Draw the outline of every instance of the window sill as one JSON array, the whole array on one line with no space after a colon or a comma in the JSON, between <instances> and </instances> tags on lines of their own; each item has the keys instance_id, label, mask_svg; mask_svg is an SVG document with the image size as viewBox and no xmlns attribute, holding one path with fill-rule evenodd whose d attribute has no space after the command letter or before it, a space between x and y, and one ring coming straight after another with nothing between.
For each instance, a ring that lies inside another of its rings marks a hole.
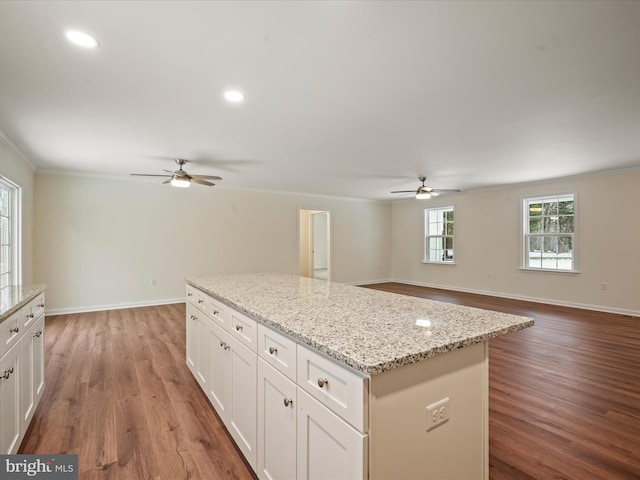
<instances>
[{"instance_id":1,"label":"window sill","mask_svg":"<svg viewBox=\"0 0 640 480\"><path fill-rule=\"evenodd\" d=\"M577 274L582 273L578 270L568 270L550 269L538 268L524 267L520 267L520 270L524 271L535 272L555 273L572 274Z\"/></svg>"},{"instance_id":2,"label":"window sill","mask_svg":"<svg viewBox=\"0 0 640 480\"><path fill-rule=\"evenodd\" d=\"M444 262L426 261L422 261L423 264L436 265L456 265L456 263L454 262Z\"/></svg>"}]
</instances>

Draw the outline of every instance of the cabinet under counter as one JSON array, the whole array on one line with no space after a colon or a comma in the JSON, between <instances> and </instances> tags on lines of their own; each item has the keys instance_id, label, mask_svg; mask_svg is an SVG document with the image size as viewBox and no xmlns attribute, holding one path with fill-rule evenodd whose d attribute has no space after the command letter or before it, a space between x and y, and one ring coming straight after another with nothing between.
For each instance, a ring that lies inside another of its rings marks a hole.
<instances>
[{"instance_id":1,"label":"cabinet under counter","mask_svg":"<svg viewBox=\"0 0 640 480\"><path fill-rule=\"evenodd\" d=\"M256 322L259 361L255 368L257 417L248 411L247 429L255 422L257 461L248 460L260 478L291 478L291 471L296 470L296 478L422 479L427 478L488 478L488 339L533 325L529 318L448 304L291 275L271 274L217 275L187 280L188 300L202 299L201 294L223 304L231 311ZM274 444L273 425L279 425L277 432L291 431L292 414L296 424L295 455L286 441ZM286 369L276 361L279 347L288 352ZM436 419L432 411L434 404L438 406ZM292 357L295 344L295 368Z\"/></svg>"}]
</instances>

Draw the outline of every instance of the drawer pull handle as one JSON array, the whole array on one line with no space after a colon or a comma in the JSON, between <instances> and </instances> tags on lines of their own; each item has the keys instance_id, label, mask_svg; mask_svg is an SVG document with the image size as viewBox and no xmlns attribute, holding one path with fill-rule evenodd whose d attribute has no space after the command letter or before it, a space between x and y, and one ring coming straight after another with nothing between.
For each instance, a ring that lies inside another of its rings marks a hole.
<instances>
[{"instance_id":1,"label":"drawer pull handle","mask_svg":"<svg viewBox=\"0 0 640 480\"><path fill-rule=\"evenodd\" d=\"M197 303L202 304L203 302L203 300L201 299L197 301L199 302Z\"/></svg>"},{"instance_id":2,"label":"drawer pull handle","mask_svg":"<svg viewBox=\"0 0 640 480\"><path fill-rule=\"evenodd\" d=\"M287 407L292 406L293 404L293 400L289 398L284 398L284 406Z\"/></svg>"},{"instance_id":3,"label":"drawer pull handle","mask_svg":"<svg viewBox=\"0 0 640 480\"><path fill-rule=\"evenodd\" d=\"M191 320L197 320L197 317L194 315L192 315L190 316Z\"/></svg>"},{"instance_id":4,"label":"drawer pull handle","mask_svg":"<svg viewBox=\"0 0 640 480\"><path fill-rule=\"evenodd\" d=\"M191 293L188 293L187 296L190 297L194 294Z\"/></svg>"},{"instance_id":5,"label":"drawer pull handle","mask_svg":"<svg viewBox=\"0 0 640 480\"><path fill-rule=\"evenodd\" d=\"M8 379L13 372L14 370L12 366L9 370L5 370L2 375L1 378Z\"/></svg>"},{"instance_id":6,"label":"drawer pull handle","mask_svg":"<svg viewBox=\"0 0 640 480\"><path fill-rule=\"evenodd\" d=\"M224 348L224 350L226 350L230 349L230 346L225 343L226 342L220 341L220 346Z\"/></svg>"},{"instance_id":7,"label":"drawer pull handle","mask_svg":"<svg viewBox=\"0 0 640 480\"><path fill-rule=\"evenodd\" d=\"M329 383L327 379L319 378L318 378L317 383L320 388L322 388Z\"/></svg>"},{"instance_id":8,"label":"drawer pull handle","mask_svg":"<svg viewBox=\"0 0 640 480\"><path fill-rule=\"evenodd\" d=\"M25 315L29 318L32 319L34 318L34 314L33 313L29 313L31 314Z\"/></svg>"},{"instance_id":9,"label":"drawer pull handle","mask_svg":"<svg viewBox=\"0 0 640 480\"><path fill-rule=\"evenodd\" d=\"M241 331L243 330L243 326L239 324L235 326L236 331L240 332Z\"/></svg>"},{"instance_id":10,"label":"drawer pull handle","mask_svg":"<svg viewBox=\"0 0 640 480\"><path fill-rule=\"evenodd\" d=\"M10 333L18 333L19 331L19 327L15 326L17 327L15 327L11 329L10 328Z\"/></svg>"},{"instance_id":11,"label":"drawer pull handle","mask_svg":"<svg viewBox=\"0 0 640 480\"><path fill-rule=\"evenodd\" d=\"M218 310L214 310L213 313L214 316L216 316L220 313L219 312Z\"/></svg>"},{"instance_id":12,"label":"drawer pull handle","mask_svg":"<svg viewBox=\"0 0 640 480\"><path fill-rule=\"evenodd\" d=\"M42 303L37 305L37 307L42 308L46 307L45 306L44 302Z\"/></svg>"},{"instance_id":13,"label":"drawer pull handle","mask_svg":"<svg viewBox=\"0 0 640 480\"><path fill-rule=\"evenodd\" d=\"M42 334L42 330L41 330L37 332L32 336L37 337L39 338Z\"/></svg>"},{"instance_id":14,"label":"drawer pull handle","mask_svg":"<svg viewBox=\"0 0 640 480\"><path fill-rule=\"evenodd\" d=\"M269 353L272 355L276 354L278 350L274 347L270 347L269 349Z\"/></svg>"}]
</instances>

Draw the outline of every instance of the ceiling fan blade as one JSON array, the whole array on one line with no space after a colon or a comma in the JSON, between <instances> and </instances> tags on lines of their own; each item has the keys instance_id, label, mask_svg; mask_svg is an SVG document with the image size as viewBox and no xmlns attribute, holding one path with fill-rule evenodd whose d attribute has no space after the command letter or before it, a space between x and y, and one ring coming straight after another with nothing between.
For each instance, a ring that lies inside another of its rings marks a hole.
<instances>
[{"instance_id":1,"label":"ceiling fan blade","mask_svg":"<svg viewBox=\"0 0 640 480\"><path fill-rule=\"evenodd\" d=\"M191 176L192 178L196 178L212 180L222 180L222 178L218 176L206 175L192 174Z\"/></svg>"},{"instance_id":2,"label":"ceiling fan blade","mask_svg":"<svg viewBox=\"0 0 640 480\"><path fill-rule=\"evenodd\" d=\"M176 172L165 169L161 169L164 171L168 173L173 174Z\"/></svg>"},{"instance_id":3,"label":"ceiling fan blade","mask_svg":"<svg viewBox=\"0 0 640 480\"><path fill-rule=\"evenodd\" d=\"M191 182L202 185L211 186L215 185L215 184L202 179L201 178L192 176L190 179Z\"/></svg>"},{"instance_id":4,"label":"ceiling fan blade","mask_svg":"<svg viewBox=\"0 0 640 480\"><path fill-rule=\"evenodd\" d=\"M389 193L416 193L416 190L406 190L404 191L392 191Z\"/></svg>"},{"instance_id":5,"label":"ceiling fan blade","mask_svg":"<svg viewBox=\"0 0 640 480\"><path fill-rule=\"evenodd\" d=\"M431 189L430 192L441 193L447 193L460 192L460 190L458 189Z\"/></svg>"},{"instance_id":6,"label":"ceiling fan blade","mask_svg":"<svg viewBox=\"0 0 640 480\"><path fill-rule=\"evenodd\" d=\"M136 176L145 176L162 177L171 177L171 175L150 174L137 174L133 173L129 175Z\"/></svg>"},{"instance_id":7,"label":"ceiling fan blade","mask_svg":"<svg viewBox=\"0 0 640 480\"><path fill-rule=\"evenodd\" d=\"M171 182L172 178L170 178L165 181L161 183L163 184L169 184Z\"/></svg>"}]
</instances>

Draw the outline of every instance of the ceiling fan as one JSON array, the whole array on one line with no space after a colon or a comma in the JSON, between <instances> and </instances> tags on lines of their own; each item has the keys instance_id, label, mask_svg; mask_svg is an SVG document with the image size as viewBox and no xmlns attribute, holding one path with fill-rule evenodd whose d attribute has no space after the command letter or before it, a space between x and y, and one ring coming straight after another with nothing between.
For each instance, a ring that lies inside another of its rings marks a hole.
<instances>
[{"instance_id":1,"label":"ceiling fan","mask_svg":"<svg viewBox=\"0 0 640 480\"><path fill-rule=\"evenodd\" d=\"M194 183L207 186L216 185L208 180L222 180L220 176L188 174L182 167L189 161L177 158L175 162L179 165L179 169L173 172L165 169L162 170L169 174L130 174L134 176L149 176L170 177L162 184L167 184L168 183L175 187L189 187L191 183Z\"/></svg>"},{"instance_id":2,"label":"ceiling fan","mask_svg":"<svg viewBox=\"0 0 640 480\"><path fill-rule=\"evenodd\" d=\"M393 191L389 193L415 193L415 199L428 199L434 196L438 196L442 193L446 193L461 192L457 189L436 189L426 186L425 185L426 177L422 176L418 179L423 183L417 190Z\"/></svg>"}]
</instances>

